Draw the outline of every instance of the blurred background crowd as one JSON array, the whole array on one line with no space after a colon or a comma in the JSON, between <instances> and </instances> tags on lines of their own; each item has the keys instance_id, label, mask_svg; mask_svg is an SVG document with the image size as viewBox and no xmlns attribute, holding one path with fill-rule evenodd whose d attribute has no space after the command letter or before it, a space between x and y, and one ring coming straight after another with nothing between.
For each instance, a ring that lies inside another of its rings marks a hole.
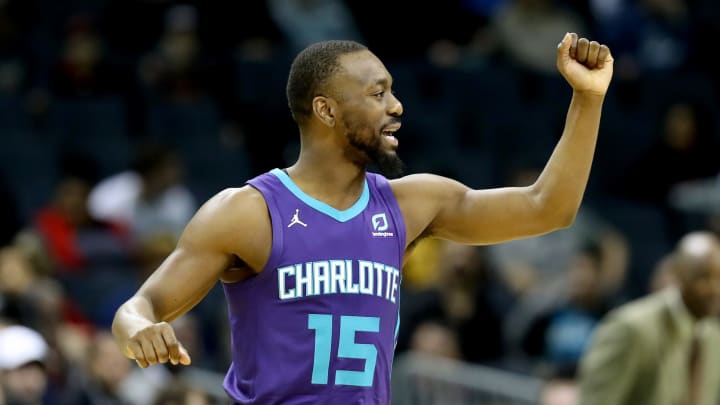
<instances>
[{"instance_id":1,"label":"blurred background crowd","mask_svg":"<svg viewBox=\"0 0 720 405\"><path fill-rule=\"evenodd\" d=\"M256 174L292 163L298 149L298 133L287 108L284 86L292 57L307 44L324 39L354 39L364 43L385 62L405 111L399 151L410 173L427 171L450 176L474 187L524 185L534 181L560 135L572 91L555 69L555 46L567 30L609 45L615 57L615 75L605 102L597 154L583 206L572 228L539 237L495 246L471 247L430 240L419 244L405 268L398 353L419 351L541 378L572 382L595 325L610 309L673 283L665 258L682 234L699 229L720 233L719 76L714 62L720 5L712 0L454 0L435 2L357 0L176 1L166 0L0 0L0 323L0 402L62 404L223 404L218 380L229 366L227 322L223 294L218 287L193 311L174 323L180 339L194 357L192 368L158 367L141 370L121 355L108 333L115 310L172 249L184 225L203 201L225 187L237 187Z\"/></svg>"}]
</instances>

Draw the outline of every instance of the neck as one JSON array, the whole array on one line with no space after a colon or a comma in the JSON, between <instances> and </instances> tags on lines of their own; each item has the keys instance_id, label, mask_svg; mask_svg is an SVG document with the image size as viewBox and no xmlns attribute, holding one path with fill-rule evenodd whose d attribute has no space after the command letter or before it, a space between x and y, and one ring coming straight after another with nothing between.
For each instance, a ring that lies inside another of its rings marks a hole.
<instances>
[{"instance_id":1,"label":"neck","mask_svg":"<svg viewBox=\"0 0 720 405\"><path fill-rule=\"evenodd\" d=\"M362 193L366 171L364 166L349 160L343 153L342 147L329 141L332 136L327 136L325 142L313 140L308 136L302 136L300 153L297 161L286 170L292 179L305 193L338 209L342 210L351 207Z\"/></svg>"},{"instance_id":2,"label":"neck","mask_svg":"<svg viewBox=\"0 0 720 405\"><path fill-rule=\"evenodd\" d=\"M683 290L680 290L680 300L682 304L687 311L687 313L692 317L693 321L697 321L703 319L706 315L702 310L695 305L693 300L689 297L687 292Z\"/></svg>"}]
</instances>

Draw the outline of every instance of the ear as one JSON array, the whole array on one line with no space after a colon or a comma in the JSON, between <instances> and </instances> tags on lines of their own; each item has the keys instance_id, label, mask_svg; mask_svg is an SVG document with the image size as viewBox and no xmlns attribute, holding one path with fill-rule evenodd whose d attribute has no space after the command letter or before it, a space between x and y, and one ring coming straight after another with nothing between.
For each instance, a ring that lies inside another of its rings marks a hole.
<instances>
[{"instance_id":1,"label":"ear","mask_svg":"<svg viewBox=\"0 0 720 405\"><path fill-rule=\"evenodd\" d=\"M316 96L312 101L313 114L318 118L321 122L330 127L335 127L335 118L334 114L337 107L337 103L331 98L323 96Z\"/></svg>"}]
</instances>

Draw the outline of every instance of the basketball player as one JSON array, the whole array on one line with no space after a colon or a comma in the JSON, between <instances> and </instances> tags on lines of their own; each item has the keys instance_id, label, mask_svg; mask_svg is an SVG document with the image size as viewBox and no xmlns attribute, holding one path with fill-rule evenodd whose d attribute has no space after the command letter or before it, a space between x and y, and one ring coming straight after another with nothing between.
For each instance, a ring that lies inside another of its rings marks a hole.
<instances>
[{"instance_id":1,"label":"basketball player","mask_svg":"<svg viewBox=\"0 0 720 405\"><path fill-rule=\"evenodd\" d=\"M470 244L491 244L553 231L570 225L581 203L595 148L604 96L611 80L613 61L608 47L568 33L557 47L557 68L574 90L563 135L536 183L529 187L473 190L453 180L429 174L412 175L392 180L365 170L371 161L393 173L401 166L396 151L403 107L391 90L393 79L381 61L363 45L347 41L329 41L312 45L298 55L291 66L287 87L290 110L300 130L301 148L298 160L285 170L277 169L252 179L243 187L224 190L204 204L187 226L175 250L117 312L112 329L124 353L142 367L165 362L188 364L192 361L168 323L194 307L219 280L228 301L233 359L223 385L228 395L239 404L390 404L390 370L399 324L401 270L405 251L421 238L430 236Z\"/></svg>"}]
</instances>

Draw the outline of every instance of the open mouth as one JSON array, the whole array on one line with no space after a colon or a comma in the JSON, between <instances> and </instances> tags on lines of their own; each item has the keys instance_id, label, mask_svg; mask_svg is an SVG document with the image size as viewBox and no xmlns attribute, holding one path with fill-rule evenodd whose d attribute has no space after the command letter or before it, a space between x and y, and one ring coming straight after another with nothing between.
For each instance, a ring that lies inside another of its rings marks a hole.
<instances>
[{"instance_id":1,"label":"open mouth","mask_svg":"<svg viewBox=\"0 0 720 405\"><path fill-rule=\"evenodd\" d=\"M396 131L400 129L401 125L399 124L393 124L386 127L381 131L382 136L385 141L390 145L394 147L397 147L399 143L397 139L394 135Z\"/></svg>"}]
</instances>

